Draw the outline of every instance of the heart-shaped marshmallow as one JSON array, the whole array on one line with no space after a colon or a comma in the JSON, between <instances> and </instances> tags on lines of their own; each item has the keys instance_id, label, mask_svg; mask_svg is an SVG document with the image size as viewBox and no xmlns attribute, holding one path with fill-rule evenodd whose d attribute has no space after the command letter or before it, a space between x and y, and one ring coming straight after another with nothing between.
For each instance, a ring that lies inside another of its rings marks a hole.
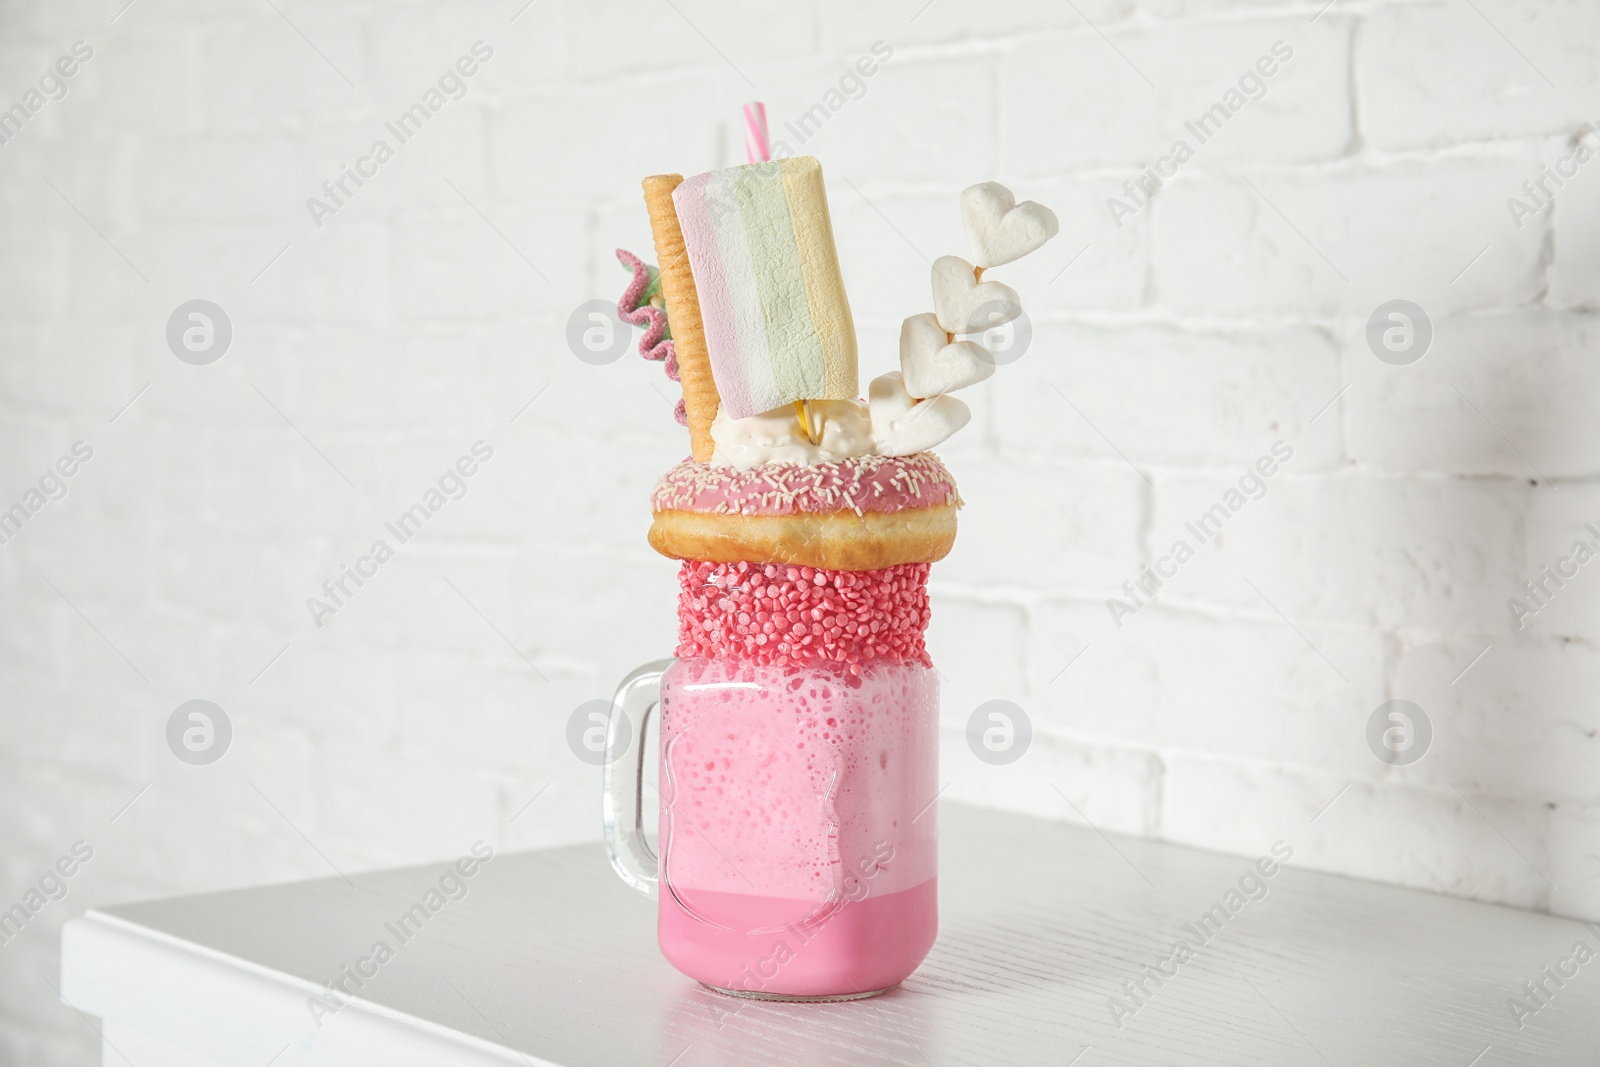
<instances>
[{"instance_id":1,"label":"heart-shaped marshmallow","mask_svg":"<svg viewBox=\"0 0 1600 1067\"><path fill-rule=\"evenodd\" d=\"M940 395L918 402L906 392L901 373L891 372L873 380L869 387L869 403L874 441L878 455L899 456L925 451L947 439L970 421L971 413L965 404L954 396Z\"/></svg>"},{"instance_id":2,"label":"heart-shaped marshmallow","mask_svg":"<svg viewBox=\"0 0 1600 1067\"><path fill-rule=\"evenodd\" d=\"M982 346L972 341L952 341L933 314L925 313L904 319L900 340L900 360L905 390L913 397L920 399L951 392L984 380L995 372L995 362Z\"/></svg>"},{"instance_id":3,"label":"heart-shaped marshmallow","mask_svg":"<svg viewBox=\"0 0 1600 1067\"><path fill-rule=\"evenodd\" d=\"M907 414L916 401L905 389L902 373L890 372L873 379L869 385L869 414L874 445L880 453L895 424Z\"/></svg>"},{"instance_id":4,"label":"heart-shaped marshmallow","mask_svg":"<svg viewBox=\"0 0 1600 1067\"><path fill-rule=\"evenodd\" d=\"M934 262L932 270L932 290L937 324L950 334L979 333L1017 318L1021 313L1019 298L1014 290L1000 282L977 282L973 265L957 256L942 256Z\"/></svg>"},{"instance_id":5,"label":"heart-shaped marshmallow","mask_svg":"<svg viewBox=\"0 0 1600 1067\"><path fill-rule=\"evenodd\" d=\"M1039 248L1058 232L1059 224L1054 212L1032 200L1017 204L1011 191L996 182L985 182L967 188L961 195L962 214L971 249L977 266L988 268L1014 261Z\"/></svg>"}]
</instances>

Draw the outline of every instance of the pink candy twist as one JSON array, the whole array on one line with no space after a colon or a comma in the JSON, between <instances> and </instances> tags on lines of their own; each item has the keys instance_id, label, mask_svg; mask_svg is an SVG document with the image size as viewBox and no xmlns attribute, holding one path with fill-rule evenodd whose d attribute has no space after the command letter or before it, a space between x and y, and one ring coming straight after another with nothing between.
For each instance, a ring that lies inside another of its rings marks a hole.
<instances>
[{"instance_id":1,"label":"pink candy twist","mask_svg":"<svg viewBox=\"0 0 1600 1067\"><path fill-rule=\"evenodd\" d=\"M641 260L620 247L616 252L617 259L632 272L632 279L617 305L619 317L627 324L646 327L639 343L639 352L646 360L665 361L665 371L670 380L676 382L680 380L674 345L671 339L664 339L668 324L666 313L645 300L645 294L650 284L649 271ZM680 425L687 425L686 406L681 398L676 405L674 415Z\"/></svg>"}]
</instances>

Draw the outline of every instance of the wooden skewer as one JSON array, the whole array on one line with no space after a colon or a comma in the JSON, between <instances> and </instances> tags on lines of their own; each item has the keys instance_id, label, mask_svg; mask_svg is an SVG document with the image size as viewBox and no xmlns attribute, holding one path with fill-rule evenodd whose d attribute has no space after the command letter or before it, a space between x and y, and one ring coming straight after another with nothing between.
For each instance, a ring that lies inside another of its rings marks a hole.
<instances>
[{"instance_id":1,"label":"wooden skewer","mask_svg":"<svg viewBox=\"0 0 1600 1067\"><path fill-rule=\"evenodd\" d=\"M803 434L808 442L814 445L819 443L821 434L814 434L811 423L811 414L808 402L804 400L798 400L794 403L801 426Z\"/></svg>"}]
</instances>

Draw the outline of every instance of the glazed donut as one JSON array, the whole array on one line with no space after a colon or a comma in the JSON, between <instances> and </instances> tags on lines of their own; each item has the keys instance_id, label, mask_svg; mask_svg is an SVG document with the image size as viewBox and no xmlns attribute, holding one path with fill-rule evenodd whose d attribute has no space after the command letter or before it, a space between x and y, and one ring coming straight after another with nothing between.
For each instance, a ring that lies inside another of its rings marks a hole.
<instances>
[{"instance_id":1,"label":"glazed donut","mask_svg":"<svg viewBox=\"0 0 1600 1067\"><path fill-rule=\"evenodd\" d=\"M936 562L949 552L956 533L956 513L962 503L949 472L932 452L898 457L866 456L813 465L766 464L746 470L686 460L663 476L653 494L650 545L667 557L716 563L771 563L849 571L878 570L903 564Z\"/></svg>"}]
</instances>

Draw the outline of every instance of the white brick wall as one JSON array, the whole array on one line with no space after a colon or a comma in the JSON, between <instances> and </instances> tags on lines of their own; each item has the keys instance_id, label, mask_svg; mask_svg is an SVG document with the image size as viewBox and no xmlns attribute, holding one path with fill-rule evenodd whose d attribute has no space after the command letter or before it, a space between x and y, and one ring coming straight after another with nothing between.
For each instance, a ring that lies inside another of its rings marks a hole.
<instances>
[{"instance_id":1,"label":"white brick wall","mask_svg":"<svg viewBox=\"0 0 1600 1067\"><path fill-rule=\"evenodd\" d=\"M894 57L804 148L823 157L868 375L889 367L899 318L927 307L925 258L961 250L958 189L991 176L1059 210L1061 239L1009 272L1035 322L1034 349L973 393L974 425L944 449L970 504L955 553L935 570L934 652L945 675L946 796L1251 856L1283 836L1306 866L1575 915L1600 917L1599 564L1586 568L1519 632L1505 602L1600 516L1595 313L1600 300L1600 162L1585 165L1549 209L1514 227L1504 202L1600 115L1600 6L1580 0L1087 0L731 3L378 0L247 5L148 0L0 4L0 103L10 105L76 39L96 54L0 155L0 510L81 438L95 456L1 553L0 908L9 907L75 839L90 841L96 857L0 954L0 1063L94 1063L95 1037L51 992L60 924L87 905L428 860L481 836L517 848L597 837L596 773L565 748L566 715L672 645L673 566L645 547L648 487L684 451L662 370L635 358L592 368L565 350L566 317L579 302L618 293L617 244L649 254L639 177L742 162L738 104L764 98L776 127L803 112L879 39ZM320 630L303 605L478 438L496 450L469 487ZM1296 454L1146 608L1117 628L1104 605L1279 438ZM479 38L495 52L454 100L318 230L304 205ZM1279 39L1296 55L1137 215L1117 226L1105 206ZM217 301L233 319L233 348L212 367L179 363L162 336L169 313L193 297ZM1431 351L1411 367L1380 364L1364 341L1373 307L1396 297L1422 304L1435 327ZM166 717L194 697L221 703L236 733L223 762L191 768L166 749ZM1420 764L1387 768L1365 746L1368 715L1395 697L1424 706L1436 736ZM1036 737L1021 761L993 768L965 750L967 715L997 697L1026 708Z\"/></svg>"}]
</instances>

